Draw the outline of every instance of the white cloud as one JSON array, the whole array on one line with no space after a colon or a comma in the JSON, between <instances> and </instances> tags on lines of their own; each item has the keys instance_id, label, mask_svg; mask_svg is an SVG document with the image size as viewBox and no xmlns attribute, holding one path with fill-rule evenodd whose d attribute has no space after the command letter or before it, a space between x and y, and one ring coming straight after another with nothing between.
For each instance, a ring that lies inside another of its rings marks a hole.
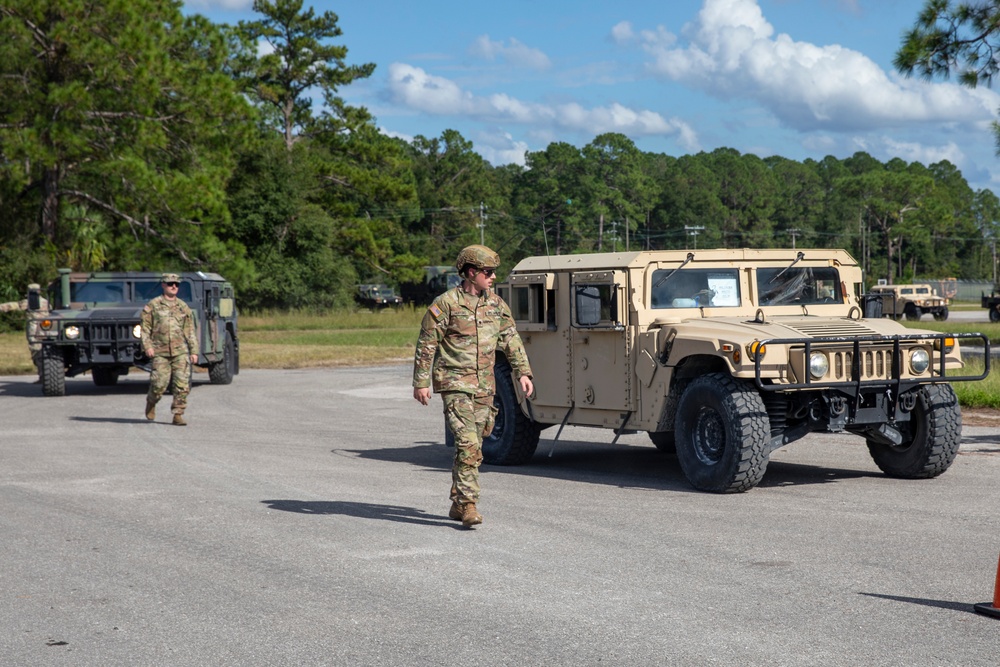
<instances>
[{"instance_id":1,"label":"white cloud","mask_svg":"<svg viewBox=\"0 0 1000 667\"><path fill-rule=\"evenodd\" d=\"M254 0L188 0L183 3L186 7L203 11L216 9L220 9L229 11L244 10L251 8Z\"/></svg>"},{"instance_id":2,"label":"white cloud","mask_svg":"<svg viewBox=\"0 0 1000 667\"><path fill-rule=\"evenodd\" d=\"M697 135L688 124L676 118L666 118L653 111L632 109L618 103L602 107L586 108L576 103L566 103L550 105L523 101L504 94L477 96L463 90L451 80L430 74L420 68L401 63L392 63L388 69L388 90L393 101L415 110L438 115L457 115L495 122L508 122L536 126L547 126L588 133L592 136L607 132L618 132L632 136L672 136L683 149L690 151L699 150Z\"/></svg>"},{"instance_id":3,"label":"white cloud","mask_svg":"<svg viewBox=\"0 0 1000 667\"><path fill-rule=\"evenodd\" d=\"M476 149L486 160L495 165L510 164L526 165L525 154L530 150L527 142L515 140L510 133L503 132L497 133L485 133L479 133L473 138Z\"/></svg>"},{"instance_id":4,"label":"white cloud","mask_svg":"<svg viewBox=\"0 0 1000 667\"><path fill-rule=\"evenodd\" d=\"M648 66L655 75L691 86L721 98L748 98L757 101L786 124L798 130L864 130L924 121L974 123L993 117L993 111L1000 103L1000 95L985 89L967 89L951 83L932 84L911 80L891 78L864 54L836 45L819 46L794 40L786 34L775 35L773 27L766 21L756 0L706 0L696 20L683 28L686 45L674 47L665 31L643 31L640 43L652 59ZM626 30L616 25L618 35L631 34L631 27Z\"/></svg>"},{"instance_id":5,"label":"white cloud","mask_svg":"<svg viewBox=\"0 0 1000 667\"><path fill-rule=\"evenodd\" d=\"M898 157L908 162L918 162L926 165L930 165L945 160L957 166L961 166L967 163L965 154L953 141L939 146L929 146L921 143L900 141L887 137L883 137L873 146L868 142L858 141L863 150L870 150L874 153L880 153L889 158Z\"/></svg>"},{"instance_id":6,"label":"white cloud","mask_svg":"<svg viewBox=\"0 0 1000 667\"><path fill-rule=\"evenodd\" d=\"M514 66L538 70L548 69L551 65L551 61L545 53L538 49L527 46L515 38L511 38L508 46L502 41L492 41L489 36L484 34L478 37L468 51L473 55L491 61L500 59Z\"/></svg>"}]
</instances>

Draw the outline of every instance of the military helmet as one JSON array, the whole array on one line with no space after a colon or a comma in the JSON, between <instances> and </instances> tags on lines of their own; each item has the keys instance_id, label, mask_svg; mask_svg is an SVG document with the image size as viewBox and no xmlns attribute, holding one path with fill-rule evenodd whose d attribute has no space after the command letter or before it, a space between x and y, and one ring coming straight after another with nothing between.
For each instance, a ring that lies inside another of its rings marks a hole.
<instances>
[{"instance_id":1,"label":"military helmet","mask_svg":"<svg viewBox=\"0 0 1000 667\"><path fill-rule=\"evenodd\" d=\"M460 252L456 260L456 268L460 271L467 265L472 265L478 269L489 268L497 268L500 264L500 259L497 253L485 246L477 244L465 247Z\"/></svg>"}]
</instances>

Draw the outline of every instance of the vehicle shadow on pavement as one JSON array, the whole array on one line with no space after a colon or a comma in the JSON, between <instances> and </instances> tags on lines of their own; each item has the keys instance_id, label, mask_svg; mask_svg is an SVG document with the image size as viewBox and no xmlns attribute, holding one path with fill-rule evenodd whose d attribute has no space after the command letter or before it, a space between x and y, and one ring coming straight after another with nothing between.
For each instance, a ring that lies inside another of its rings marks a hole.
<instances>
[{"instance_id":1,"label":"vehicle shadow on pavement","mask_svg":"<svg viewBox=\"0 0 1000 667\"><path fill-rule=\"evenodd\" d=\"M608 485L623 488L643 488L691 493L703 493L692 488L685 478L675 455L661 452L653 447L611 445L582 441L559 440L552 449L552 443L542 440L534 456L528 463L518 466L499 466L483 464L482 471L487 474L506 474ZM832 483L857 478L882 477L881 472L855 469L842 469L771 461L759 487L795 486ZM365 459L395 463L407 463L437 470L450 470L452 463L452 449L424 441L410 446L360 450L333 450L337 453L347 453Z\"/></svg>"},{"instance_id":2,"label":"vehicle shadow on pavement","mask_svg":"<svg viewBox=\"0 0 1000 667\"><path fill-rule=\"evenodd\" d=\"M974 604L966 602L950 601L928 599L864 592L859 592L859 595L898 602L902 602L931 607L956 611L961 611L975 614Z\"/></svg>"},{"instance_id":3,"label":"vehicle shadow on pavement","mask_svg":"<svg viewBox=\"0 0 1000 667\"><path fill-rule=\"evenodd\" d=\"M337 515L398 522L429 526L439 526L463 529L463 527L444 515L429 514L416 508L359 502L337 501L307 501L284 499L260 501L271 509L302 514L319 515Z\"/></svg>"}]
</instances>

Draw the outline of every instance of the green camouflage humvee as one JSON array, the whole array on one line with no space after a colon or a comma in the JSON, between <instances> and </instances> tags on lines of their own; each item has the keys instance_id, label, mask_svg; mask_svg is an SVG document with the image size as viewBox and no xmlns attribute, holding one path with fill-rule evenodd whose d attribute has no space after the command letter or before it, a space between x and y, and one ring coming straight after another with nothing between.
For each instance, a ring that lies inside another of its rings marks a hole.
<instances>
[{"instance_id":1,"label":"green camouflage humvee","mask_svg":"<svg viewBox=\"0 0 1000 667\"><path fill-rule=\"evenodd\" d=\"M140 314L146 302L162 293L159 272L124 272L74 273L67 269L59 269L60 278L49 286L47 295L51 306L48 316L39 321L35 342L42 344L40 373L44 396L63 396L66 390L65 379L90 371L96 386L112 386L134 366L149 371L151 361L141 348ZM197 365L208 369L210 379L213 384L229 384L239 371L239 345L236 308L233 287L219 274L198 272L180 273L181 283L178 295L194 312L201 350Z\"/></svg>"}]
</instances>

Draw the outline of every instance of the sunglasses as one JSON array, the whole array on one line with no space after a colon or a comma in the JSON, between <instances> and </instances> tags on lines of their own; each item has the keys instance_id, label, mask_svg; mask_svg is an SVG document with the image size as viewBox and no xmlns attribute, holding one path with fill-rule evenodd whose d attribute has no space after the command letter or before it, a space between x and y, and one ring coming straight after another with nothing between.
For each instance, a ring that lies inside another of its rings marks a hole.
<instances>
[{"instance_id":1,"label":"sunglasses","mask_svg":"<svg viewBox=\"0 0 1000 667\"><path fill-rule=\"evenodd\" d=\"M487 278L491 277L495 275L495 269L491 268L483 268L485 269L481 269L478 271L487 277Z\"/></svg>"},{"instance_id":2,"label":"sunglasses","mask_svg":"<svg viewBox=\"0 0 1000 667\"><path fill-rule=\"evenodd\" d=\"M180 283L176 282L165 282L164 285L172 287L178 287Z\"/></svg>"}]
</instances>

